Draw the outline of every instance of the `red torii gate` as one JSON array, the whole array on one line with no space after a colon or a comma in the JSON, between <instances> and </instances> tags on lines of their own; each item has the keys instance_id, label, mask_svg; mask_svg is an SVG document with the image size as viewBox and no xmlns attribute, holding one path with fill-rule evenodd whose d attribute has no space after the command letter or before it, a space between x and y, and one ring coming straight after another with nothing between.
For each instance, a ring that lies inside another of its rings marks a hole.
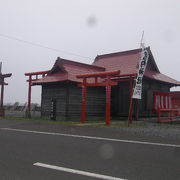
<instances>
[{"instance_id":1,"label":"red torii gate","mask_svg":"<svg viewBox=\"0 0 180 180\"><path fill-rule=\"evenodd\" d=\"M1 96L0 111L0 116L4 116L3 99L4 101L4 85L8 85L9 84L5 83L4 79L12 76L12 73L6 74L4 74L0 73L0 78L1 92Z\"/></svg>"},{"instance_id":2,"label":"red torii gate","mask_svg":"<svg viewBox=\"0 0 180 180\"><path fill-rule=\"evenodd\" d=\"M30 78L26 81L29 83L28 86L28 115L27 113L28 117L31 117L31 112L30 114L31 110L31 98L32 86L32 82L40 79L38 78L39 74L40 76L45 77L45 75L46 75L51 71L49 70L47 71L41 71L37 72L25 73L25 76L27 76Z\"/></svg>"},{"instance_id":3,"label":"red torii gate","mask_svg":"<svg viewBox=\"0 0 180 180\"><path fill-rule=\"evenodd\" d=\"M82 123L85 122L86 118L86 104L87 100L86 91L86 87L99 86L105 86L106 88L106 121L105 119L106 125L110 125L110 115L111 97L111 86L117 85L118 83L111 80L112 77L116 77L120 75L120 71L118 70L119 71L106 72L102 72L86 74L78 75L75 77L83 79L83 81L80 85L79 83L78 86L82 87L82 104L81 121ZM94 78L94 82L92 83L87 82L88 77L89 78ZM98 78L101 78L101 81L99 82L98 83ZM106 81L102 81L103 78Z\"/></svg>"}]
</instances>

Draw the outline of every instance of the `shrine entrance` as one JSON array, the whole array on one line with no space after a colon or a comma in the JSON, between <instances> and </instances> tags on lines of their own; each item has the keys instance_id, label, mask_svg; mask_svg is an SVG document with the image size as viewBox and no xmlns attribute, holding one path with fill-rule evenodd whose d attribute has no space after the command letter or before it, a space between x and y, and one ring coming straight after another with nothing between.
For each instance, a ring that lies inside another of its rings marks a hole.
<instances>
[{"instance_id":1,"label":"shrine entrance","mask_svg":"<svg viewBox=\"0 0 180 180\"><path fill-rule=\"evenodd\" d=\"M82 123L86 121L86 113L87 95L86 91L87 87L89 87L104 86L106 89L106 106L105 123L106 125L110 125L111 107L111 86L114 86L118 84L118 82L112 81L111 78L116 77L117 77L120 75L120 71L114 71L110 72L103 72L87 74L79 75L75 77L80 78L82 79L82 83L78 84L79 87L82 87L82 106L81 117L81 121Z\"/></svg>"},{"instance_id":2,"label":"shrine entrance","mask_svg":"<svg viewBox=\"0 0 180 180\"><path fill-rule=\"evenodd\" d=\"M76 76L77 78L81 78L83 82L77 85L82 88L82 100L81 121L83 124L86 120L86 114L87 94L87 87L93 87L104 86L106 89L106 106L105 119L105 123L107 126L110 125L111 111L111 98L112 86L115 86L119 84L117 83L123 82L127 82L129 85L129 106L128 124L132 123L132 97L133 85L133 81L136 76L136 74L126 74L120 75L120 71L114 71L110 72L105 72L86 74Z\"/></svg>"}]
</instances>

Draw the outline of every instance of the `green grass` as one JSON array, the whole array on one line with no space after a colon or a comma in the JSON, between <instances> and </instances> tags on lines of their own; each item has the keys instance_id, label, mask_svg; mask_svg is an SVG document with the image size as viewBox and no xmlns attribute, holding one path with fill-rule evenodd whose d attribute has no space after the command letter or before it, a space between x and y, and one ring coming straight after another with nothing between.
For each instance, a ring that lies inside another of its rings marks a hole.
<instances>
[{"instance_id":1,"label":"green grass","mask_svg":"<svg viewBox=\"0 0 180 180\"><path fill-rule=\"evenodd\" d=\"M125 121L111 121L110 126L106 126L105 121L88 121L84 123L80 123L77 125L81 126L85 126L100 127L115 128L124 128L139 127L145 127L146 125L146 123L142 121L134 122L128 126L128 122L124 120Z\"/></svg>"},{"instance_id":2,"label":"green grass","mask_svg":"<svg viewBox=\"0 0 180 180\"><path fill-rule=\"evenodd\" d=\"M47 123L61 125L71 125L84 127L83 126L97 127L114 128L132 128L147 127L147 129L149 125L151 126L163 128L180 128L180 122L178 123L172 123L174 124L166 123L155 123L157 122L152 123L144 121L133 121L133 123L128 126L128 124L127 120L117 120L115 121L111 120L111 122L110 126L106 126L105 124L105 120L97 121L98 120L91 121L89 120L84 123L80 123L80 122L78 119L73 121L62 121L58 120L56 121L45 119L40 118L36 117L29 118L25 117L17 117L11 116L7 116L2 119L20 120L25 121L34 121L43 123Z\"/></svg>"},{"instance_id":3,"label":"green grass","mask_svg":"<svg viewBox=\"0 0 180 180\"><path fill-rule=\"evenodd\" d=\"M37 118L33 117L29 118L25 117L7 116L3 118L6 119L16 120L29 121L35 121L48 123L57 124L70 125L85 126L102 127L127 127L128 125L127 126L127 121L111 121L111 125L110 126L106 126L105 123L106 122L102 120L100 121L95 120L93 121L89 120L84 123L80 123L80 120L76 119L78 120L70 121L61 121L59 120L55 121L36 117ZM134 122L133 124L130 126L134 126Z\"/></svg>"},{"instance_id":4,"label":"green grass","mask_svg":"<svg viewBox=\"0 0 180 180\"><path fill-rule=\"evenodd\" d=\"M33 118L35 117L31 118L23 117L9 116L5 116L4 118L3 116L3 119L7 119L16 120L41 120L43 119L36 117L38 118Z\"/></svg>"},{"instance_id":5,"label":"green grass","mask_svg":"<svg viewBox=\"0 0 180 180\"><path fill-rule=\"evenodd\" d=\"M3 117L3 119L17 120L28 121L35 121L40 122L44 123L42 122L46 123L59 124L65 124L69 125L73 124L71 125L76 124L80 124L80 122L78 121L57 121L59 120L55 121L47 119L44 119L40 117L30 117L32 118L24 117L9 116L5 116L7 117Z\"/></svg>"}]
</instances>

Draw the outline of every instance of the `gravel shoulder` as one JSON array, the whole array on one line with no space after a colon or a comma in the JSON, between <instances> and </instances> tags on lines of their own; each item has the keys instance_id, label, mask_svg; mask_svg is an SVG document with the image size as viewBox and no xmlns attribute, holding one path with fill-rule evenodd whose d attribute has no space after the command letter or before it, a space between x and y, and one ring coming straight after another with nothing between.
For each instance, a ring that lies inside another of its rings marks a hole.
<instances>
[{"instance_id":1,"label":"gravel shoulder","mask_svg":"<svg viewBox=\"0 0 180 180\"><path fill-rule=\"evenodd\" d=\"M61 122L53 122L41 120L26 120L8 119L0 118L0 128L10 128L30 130L34 131L53 132L69 134L75 134L77 135L92 136L109 138L130 140L143 141L173 144L180 144L180 123L174 124L176 123L170 124L160 124L149 122L134 122L129 128L126 123L122 121L118 122L112 122L112 125L108 127L103 124L105 123L89 123L81 124L77 123Z\"/></svg>"}]
</instances>

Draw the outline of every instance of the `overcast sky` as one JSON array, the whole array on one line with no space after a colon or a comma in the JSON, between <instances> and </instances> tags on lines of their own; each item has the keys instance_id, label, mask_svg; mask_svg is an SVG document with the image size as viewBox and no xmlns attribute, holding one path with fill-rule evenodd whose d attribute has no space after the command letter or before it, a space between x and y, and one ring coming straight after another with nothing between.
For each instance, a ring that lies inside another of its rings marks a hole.
<instances>
[{"instance_id":1,"label":"overcast sky","mask_svg":"<svg viewBox=\"0 0 180 180\"><path fill-rule=\"evenodd\" d=\"M145 40L146 46L150 46L156 62L161 72L175 79L180 81L180 60L179 56L180 46L180 0L0 0L0 59L3 63L2 73L13 73L13 77L6 80L9 84L5 89L5 103L13 103L17 101L22 103L27 101L27 89L28 85L24 73L51 69L58 55L59 56L68 59L85 63L92 63L96 55L139 48L143 29L145 33ZM33 87L32 101L40 103L41 87ZM7 37L13 37L25 41L27 41L59 50L55 51L14 40Z\"/></svg>"}]
</instances>

